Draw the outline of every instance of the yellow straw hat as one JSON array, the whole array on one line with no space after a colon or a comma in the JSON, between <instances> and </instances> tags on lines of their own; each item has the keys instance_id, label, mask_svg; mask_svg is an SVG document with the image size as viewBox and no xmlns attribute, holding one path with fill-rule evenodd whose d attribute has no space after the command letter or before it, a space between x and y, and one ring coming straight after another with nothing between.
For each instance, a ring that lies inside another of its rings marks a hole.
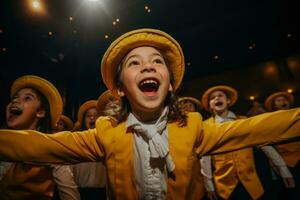
<instances>
[{"instance_id":1,"label":"yellow straw hat","mask_svg":"<svg viewBox=\"0 0 300 200\"><path fill-rule=\"evenodd\" d=\"M201 101L203 106L206 109L204 110L210 111L209 103L209 99L212 92L217 91L221 91L225 92L227 96L231 101L230 105L229 103L229 107L230 107L235 104L238 98L238 92L233 88L229 86L223 85L218 85L220 86L216 86L212 87L205 91L205 92L202 97Z\"/></svg>"},{"instance_id":2,"label":"yellow straw hat","mask_svg":"<svg viewBox=\"0 0 300 200\"><path fill-rule=\"evenodd\" d=\"M287 92L278 92L271 94L265 101L265 108L269 111L273 111L273 105L275 98L280 97L278 96L283 96L287 98L287 100L291 103L289 104L293 104L294 102L294 96L291 94Z\"/></svg>"},{"instance_id":3,"label":"yellow straw hat","mask_svg":"<svg viewBox=\"0 0 300 200\"><path fill-rule=\"evenodd\" d=\"M104 92L99 96L97 103L97 108L99 112L103 112L104 111L106 106L109 102L117 100L112 94L110 90L108 90Z\"/></svg>"},{"instance_id":4,"label":"yellow straw hat","mask_svg":"<svg viewBox=\"0 0 300 200\"><path fill-rule=\"evenodd\" d=\"M73 122L70 118L64 115L61 115L60 120L62 120L66 126L67 128L67 130L73 130L74 123Z\"/></svg>"},{"instance_id":5,"label":"yellow straw hat","mask_svg":"<svg viewBox=\"0 0 300 200\"><path fill-rule=\"evenodd\" d=\"M125 33L114 41L108 48L103 57L101 64L101 70L102 78L107 88L111 91L114 96L118 98L117 90L115 83L115 76L117 71L117 67L128 52L135 48L143 46L150 46L156 48L162 52L170 64L170 69L174 78L173 89L177 90L182 80L184 73L185 66L184 60L184 56L182 50L180 46L175 39L166 33L159 30L146 28L144 29L139 29Z\"/></svg>"},{"instance_id":6,"label":"yellow straw hat","mask_svg":"<svg viewBox=\"0 0 300 200\"><path fill-rule=\"evenodd\" d=\"M77 114L77 122L75 124L73 129L76 130L77 126L81 127L84 114L87 110L91 108L96 108L97 110L97 100L88 100L90 101L86 101L84 104L83 103L80 107Z\"/></svg>"},{"instance_id":7,"label":"yellow straw hat","mask_svg":"<svg viewBox=\"0 0 300 200\"><path fill-rule=\"evenodd\" d=\"M48 101L49 103L50 108L50 112L52 127L55 127L62 113L63 109L63 102L59 92L58 91L54 85L45 79L42 78L37 76L31 75L25 75L15 80L11 88L11 97L17 92L21 89L26 88L32 88L42 93Z\"/></svg>"},{"instance_id":8,"label":"yellow straw hat","mask_svg":"<svg viewBox=\"0 0 300 200\"><path fill-rule=\"evenodd\" d=\"M186 101L190 101L197 105L200 111L202 109L202 105L200 101L197 99L193 97L180 97L179 99L178 97L178 102L188 100Z\"/></svg>"}]
</instances>

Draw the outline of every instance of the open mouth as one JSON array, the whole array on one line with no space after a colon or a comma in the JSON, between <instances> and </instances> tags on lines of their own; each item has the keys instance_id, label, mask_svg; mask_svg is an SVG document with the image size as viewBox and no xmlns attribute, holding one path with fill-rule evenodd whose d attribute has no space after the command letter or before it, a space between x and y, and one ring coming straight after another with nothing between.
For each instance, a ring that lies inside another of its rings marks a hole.
<instances>
[{"instance_id":1,"label":"open mouth","mask_svg":"<svg viewBox=\"0 0 300 200\"><path fill-rule=\"evenodd\" d=\"M90 122L89 125L92 129L93 128L95 127L95 122Z\"/></svg>"},{"instance_id":2,"label":"open mouth","mask_svg":"<svg viewBox=\"0 0 300 200\"><path fill-rule=\"evenodd\" d=\"M160 84L160 83L157 79L153 78L149 78L142 80L139 84L139 88L144 94L148 96L152 96L155 95L159 88Z\"/></svg>"},{"instance_id":3,"label":"open mouth","mask_svg":"<svg viewBox=\"0 0 300 200\"><path fill-rule=\"evenodd\" d=\"M9 113L14 116L18 116L22 114L22 112L23 112L21 108L15 106L11 106L9 109Z\"/></svg>"},{"instance_id":4,"label":"open mouth","mask_svg":"<svg viewBox=\"0 0 300 200\"><path fill-rule=\"evenodd\" d=\"M215 106L222 106L223 104L223 102L217 102L216 101Z\"/></svg>"}]
</instances>

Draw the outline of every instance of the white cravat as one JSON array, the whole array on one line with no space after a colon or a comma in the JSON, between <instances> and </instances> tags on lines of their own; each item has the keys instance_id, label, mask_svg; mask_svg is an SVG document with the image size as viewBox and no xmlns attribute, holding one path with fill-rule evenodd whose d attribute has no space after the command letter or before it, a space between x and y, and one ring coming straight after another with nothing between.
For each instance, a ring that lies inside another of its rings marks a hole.
<instances>
[{"instance_id":1,"label":"white cravat","mask_svg":"<svg viewBox=\"0 0 300 200\"><path fill-rule=\"evenodd\" d=\"M151 128L147 127L143 123L138 121L133 114L130 114L127 124L128 127L133 127L134 132L145 136L148 140L148 142L150 150L150 157L155 158L165 158L166 160L167 168L169 172L171 172L175 169L175 165L169 152L168 142L164 141L162 136L162 132L166 129L167 124L167 120L168 108L166 107L163 112L161 116L156 122L153 127L155 128Z\"/></svg>"},{"instance_id":2,"label":"white cravat","mask_svg":"<svg viewBox=\"0 0 300 200\"><path fill-rule=\"evenodd\" d=\"M217 123L221 123L229 121L233 121L237 119L237 117L233 112L229 111L228 110L227 116L223 117L222 117L218 115L215 116L215 122Z\"/></svg>"}]
</instances>

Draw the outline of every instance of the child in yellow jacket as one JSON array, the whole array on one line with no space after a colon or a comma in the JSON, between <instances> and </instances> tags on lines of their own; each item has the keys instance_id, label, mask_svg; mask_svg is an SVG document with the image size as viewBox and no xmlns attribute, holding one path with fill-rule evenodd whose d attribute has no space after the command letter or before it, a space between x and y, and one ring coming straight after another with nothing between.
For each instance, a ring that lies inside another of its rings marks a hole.
<instances>
[{"instance_id":1,"label":"child in yellow jacket","mask_svg":"<svg viewBox=\"0 0 300 200\"><path fill-rule=\"evenodd\" d=\"M201 159L202 167L202 171L205 176L204 181L210 199L216 199L218 195L223 199L229 199L238 195L237 199L258 199L263 195L264 191L263 187L257 175L252 148L246 148L237 151L211 156L206 156ZM206 121L209 123L223 123L227 121L232 121L246 117L235 116L237 115L228 109L236 103L238 96L237 91L231 87L223 85L219 85L210 88L203 94L202 98L203 106L207 111L211 112L213 116ZM266 154L278 169L278 171L283 172L283 177L288 179L292 177L284 161L272 146L266 146L261 148ZM287 173L288 177L284 177Z\"/></svg>"},{"instance_id":2,"label":"child in yellow jacket","mask_svg":"<svg viewBox=\"0 0 300 200\"><path fill-rule=\"evenodd\" d=\"M180 45L169 35L161 31L153 29L139 29L127 33L115 40L107 50L102 60L101 69L103 81L115 97L121 98L120 109L116 109L117 114L113 119L109 117L100 117L96 122L96 128L80 132L63 132L52 135L47 135L34 131L0 130L0 160L24 161L39 163L76 163L86 161L95 161L104 159L108 174L107 186L109 199L199 199L195 191L197 185L194 178L199 171L199 157L206 154L212 154L226 152L260 144L265 144L283 141L289 138L299 137L300 121L300 109L296 109L263 115L247 119L220 124L210 124L203 122L200 113L189 113L185 115L181 115L175 103L174 94L182 80L184 73L184 57ZM30 147L22 145L23 141L31 141ZM272 123L280 119L280 123Z\"/></svg>"},{"instance_id":3,"label":"child in yellow jacket","mask_svg":"<svg viewBox=\"0 0 300 200\"><path fill-rule=\"evenodd\" d=\"M8 128L16 130L30 129L33 130L39 130L50 134L56 126L56 124L62 112L62 100L60 95L56 88L49 82L41 77L33 76L23 76L15 80L11 88L11 102L7 105L6 116L7 124ZM47 199L52 199L55 183L57 185L61 200L79 200L80 197L69 166L53 165L42 166L19 162L17 163L4 163L0 162L1 169L0 178L0 199L2 200ZM20 141L22 146L27 146L29 149L31 145L31 141Z\"/></svg>"},{"instance_id":4,"label":"child in yellow jacket","mask_svg":"<svg viewBox=\"0 0 300 200\"><path fill-rule=\"evenodd\" d=\"M299 164L300 156L300 143L299 141L297 142L292 142L284 144L282 144L274 145L287 164L295 178L295 188L293 189L288 189L289 187L285 188L285 189L281 186L282 187L278 188L277 194L279 193L278 198L294 199L298 199L300 195L299 185L300 183L300 162ZM267 97L265 101L265 106L268 111L273 111L286 110L291 108L294 102L294 98L293 94L286 92L276 92ZM285 185L289 184L285 181Z\"/></svg>"}]
</instances>

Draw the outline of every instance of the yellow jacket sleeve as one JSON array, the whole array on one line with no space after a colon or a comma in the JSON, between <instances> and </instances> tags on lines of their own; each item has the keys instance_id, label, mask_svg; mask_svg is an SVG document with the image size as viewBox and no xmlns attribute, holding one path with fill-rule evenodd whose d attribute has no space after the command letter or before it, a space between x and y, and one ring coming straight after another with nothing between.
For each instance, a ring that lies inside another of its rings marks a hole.
<instances>
[{"instance_id":1,"label":"yellow jacket sleeve","mask_svg":"<svg viewBox=\"0 0 300 200\"><path fill-rule=\"evenodd\" d=\"M196 153L200 155L209 154L217 154L257 145L267 145L267 144L280 142L288 139L300 136L300 109L299 108L283 111L279 111L260 115L246 119L242 119L231 122L227 122L220 124L215 124L204 122L202 124L200 135L200 141L199 145L196 149Z\"/></svg>"},{"instance_id":2,"label":"yellow jacket sleeve","mask_svg":"<svg viewBox=\"0 0 300 200\"><path fill-rule=\"evenodd\" d=\"M0 160L15 161L15 162L22 161L37 164L41 163L46 164L68 164L86 161L93 161L100 160L103 154L96 129L92 129L80 132L62 132L54 134L43 134L39 132L31 130L22 131L1 129L0 132Z\"/></svg>"}]
</instances>

